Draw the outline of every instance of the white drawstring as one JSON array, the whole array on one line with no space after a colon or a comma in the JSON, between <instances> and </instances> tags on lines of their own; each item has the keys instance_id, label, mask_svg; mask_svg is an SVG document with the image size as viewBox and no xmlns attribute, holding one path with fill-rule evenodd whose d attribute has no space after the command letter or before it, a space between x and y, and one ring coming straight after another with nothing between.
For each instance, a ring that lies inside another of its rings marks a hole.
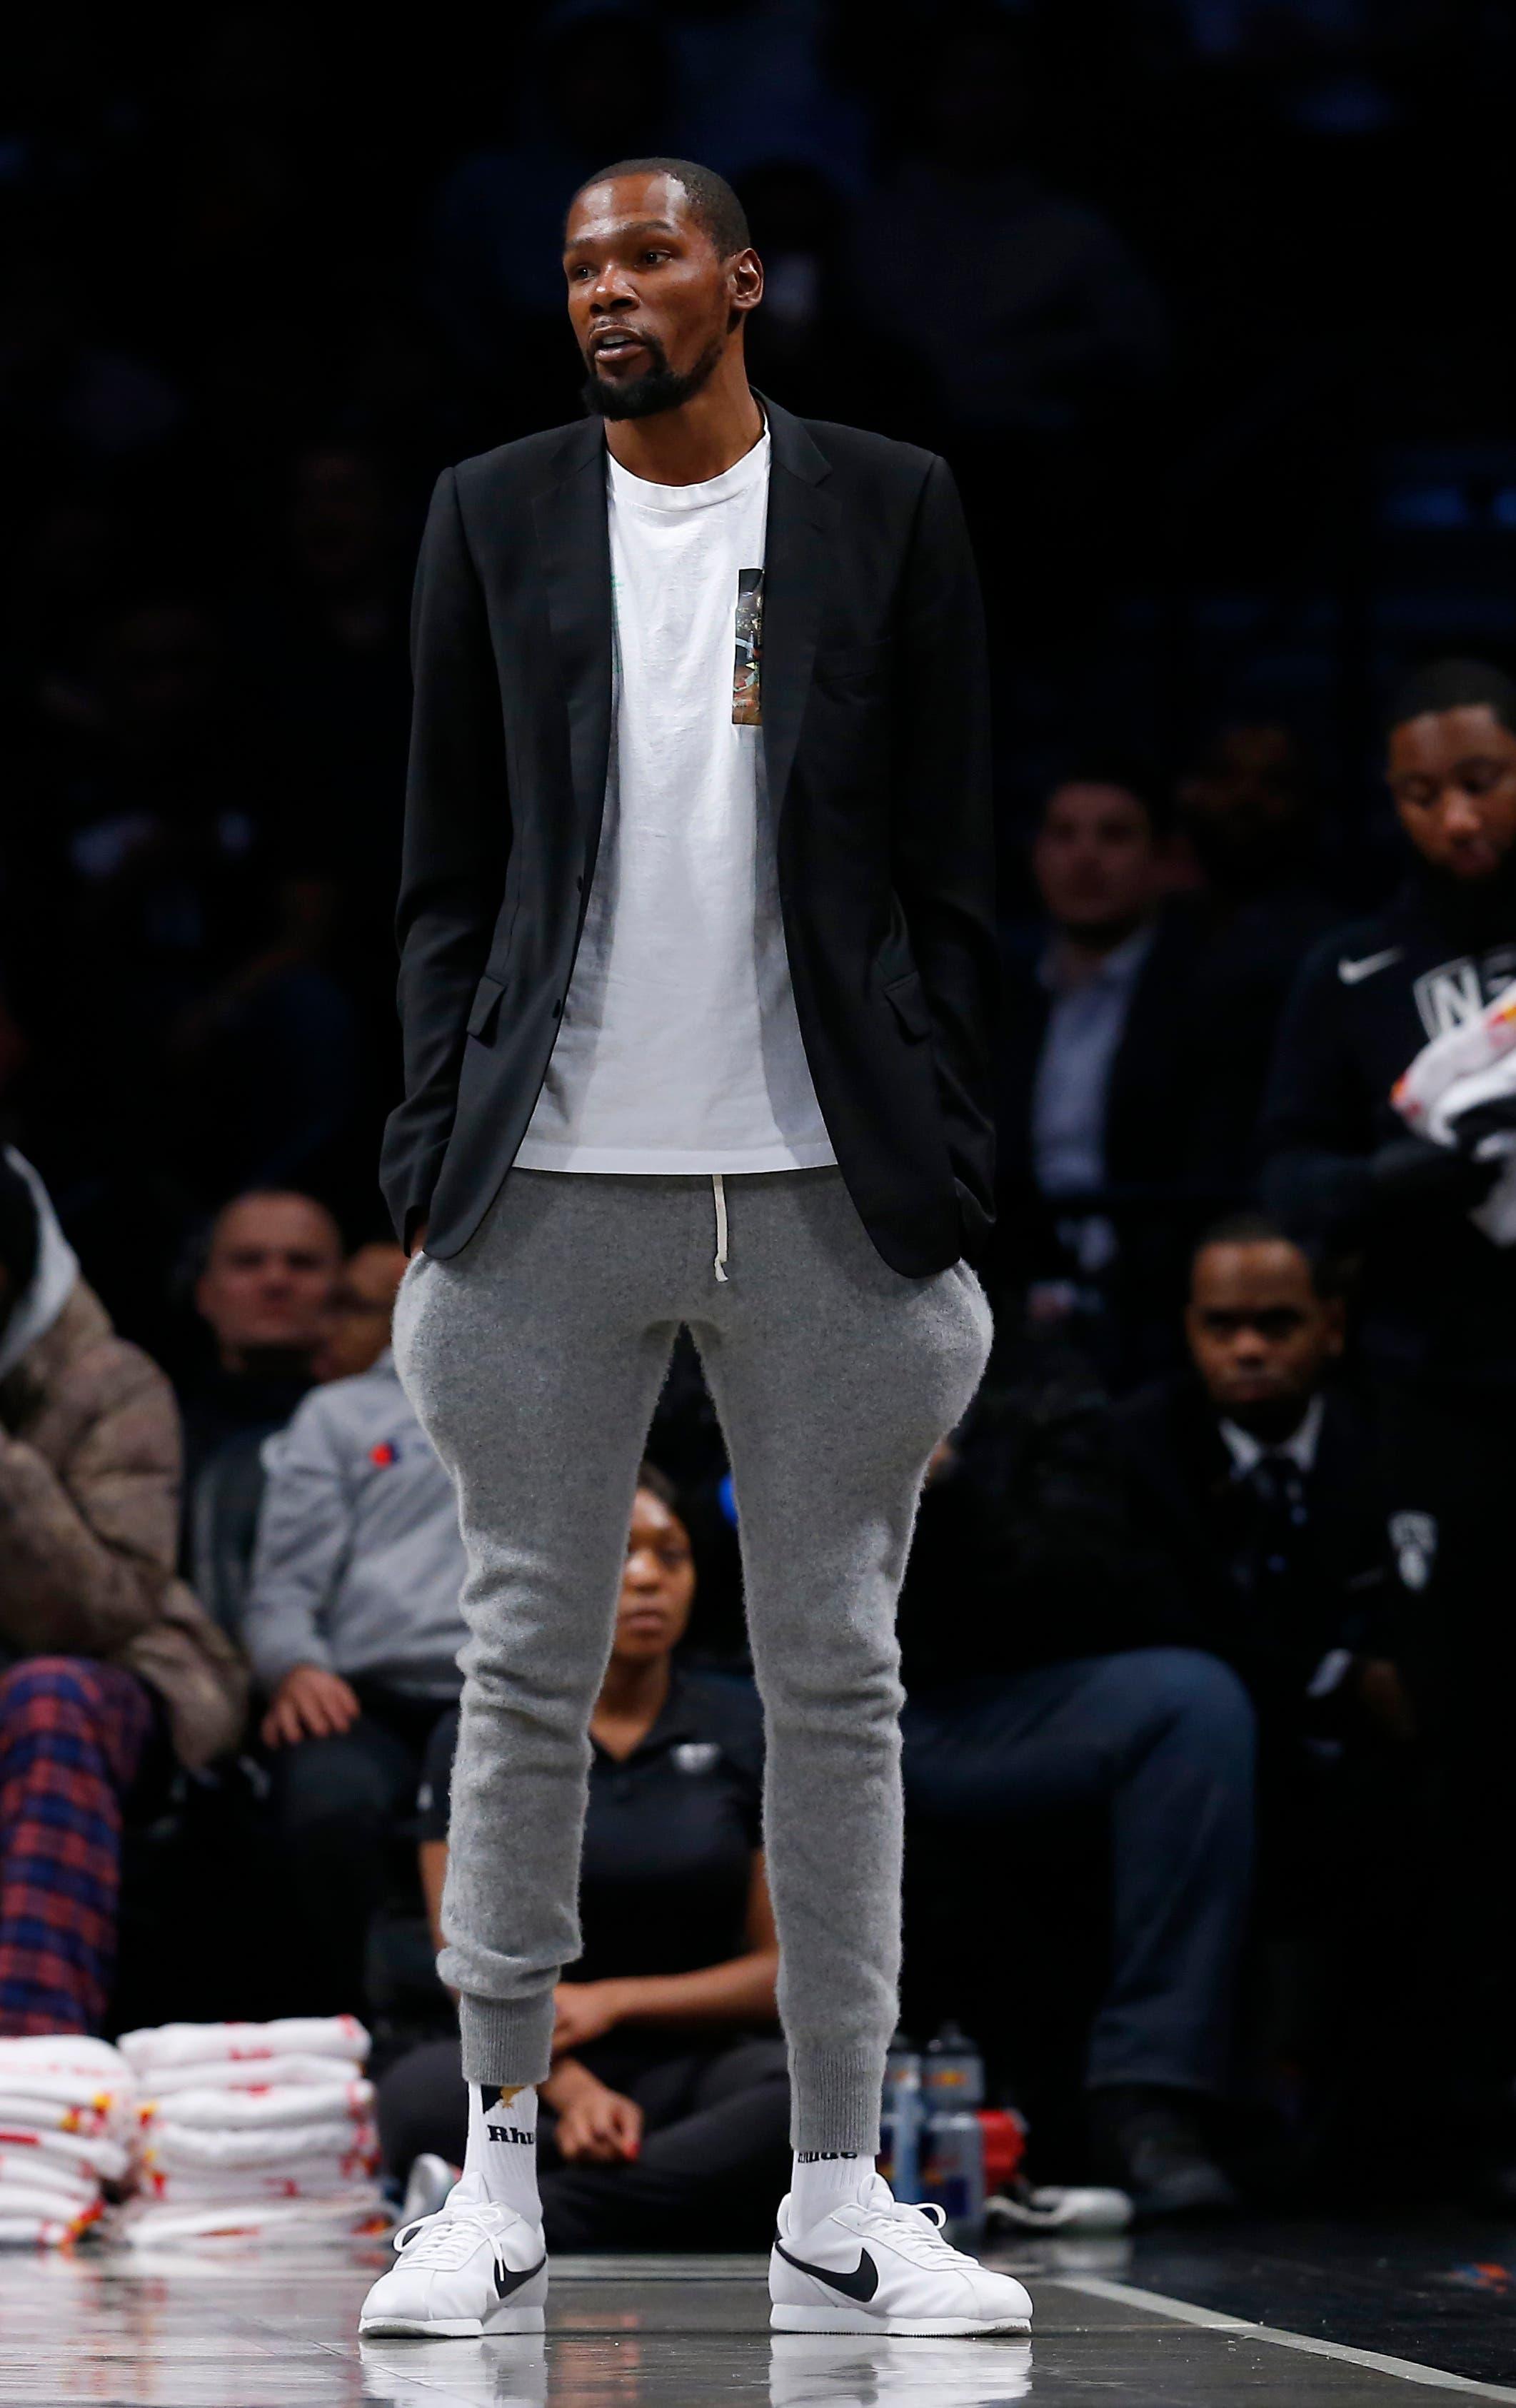
<instances>
[{"instance_id":1,"label":"white drawstring","mask_svg":"<svg viewBox=\"0 0 1516 2408\"><path fill-rule=\"evenodd\" d=\"M723 1174L715 1173L713 1177L715 1213L716 1249L714 1267L716 1281L728 1283L726 1265L728 1247L728 1228Z\"/></svg>"}]
</instances>

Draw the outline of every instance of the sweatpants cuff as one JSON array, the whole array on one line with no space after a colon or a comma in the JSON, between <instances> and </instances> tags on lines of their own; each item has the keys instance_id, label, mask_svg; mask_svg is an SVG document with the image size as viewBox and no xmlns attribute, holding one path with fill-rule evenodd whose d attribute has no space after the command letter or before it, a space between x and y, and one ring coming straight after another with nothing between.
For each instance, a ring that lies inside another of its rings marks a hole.
<instances>
[{"instance_id":1,"label":"sweatpants cuff","mask_svg":"<svg viewBox=\"0 0 1516 2408\"><path fill-rule=\"evenodd\" d=\"M459 2000L462 2071L466 2082L503 2086L541 2084L549 2074L555 2014L554 1993L550 1990L541 1998L524 2001L501 2001L463 1993Z\"/></svg>"},{"instance_id":2,"label":"sweatpants cuff","mask_svg":"<svg viewBox=\"0 0 1516 2408\"><path fill-rule=\"evenodd\" d=\"M828 2050L797 2049L791 2054L792 2143L794 2149L871 2157L878 2155L881 2098L884 2066L881 2051L854 2048Z\"/></svg>"}]
</instances>

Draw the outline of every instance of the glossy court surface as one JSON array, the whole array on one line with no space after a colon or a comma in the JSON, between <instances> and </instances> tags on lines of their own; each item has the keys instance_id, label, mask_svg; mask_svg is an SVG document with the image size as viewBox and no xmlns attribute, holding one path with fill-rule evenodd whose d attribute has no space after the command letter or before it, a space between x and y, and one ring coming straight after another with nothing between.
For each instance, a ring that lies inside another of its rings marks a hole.
<instances>
[{"instance_id":1,"label":"glossy court surface","mask_svg":"<svg viewBox=\"0 0 1516 2408\"><path fill-rule=\"evenodd\" d=\"M86 2401L106 2408L335 2408L340 2403L393 2403L393 2408L997 2408L1009 2401L1121 2403L1121 2408L1201 2408L1235 2399L1305 2408L1484 2397L1516 2402L1516 2228L1285 2226L1202 2239L1030 2245L995 2254L1032 2286L1039 2313L1032 2341L907 2342L771 2336L758 2260L559 2260L545 2339L359 2344L354 2332L359 2300L384 2257L377 2244L279 2252L234 2243L159 2255L82 2248L73 2258L0 2256L0 2401L39 2408Z\"/></svg>"}]
</instances>

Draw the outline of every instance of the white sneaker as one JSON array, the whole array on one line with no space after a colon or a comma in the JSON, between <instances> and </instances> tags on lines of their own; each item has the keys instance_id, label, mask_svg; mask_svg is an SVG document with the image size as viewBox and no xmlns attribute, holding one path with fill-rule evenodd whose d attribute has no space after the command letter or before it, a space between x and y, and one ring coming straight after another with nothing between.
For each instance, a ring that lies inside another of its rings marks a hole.
<instances>
[{"instance_id":1,"label":"white sneaker","mask_svg":"<svg viewBox=\"0 0 1516 2408\"><path fill-rule=\"evenodd\" d=\"M482 2180L467 2174L455 2186L439 2212L400 2228L394 2239L398 2263L371 2287L361 2313L359 2329L362 2336L476 2337L488 2333L541 2332L548 2283L542 2227L489 2200Z\"/></svg>"},{"instance_id":2,"label":"white sneaker","mask_svg":"<svg viewBox=\"0 0 1516 2408\"><path fill-rule=\"evenodd\" d=\"M985 2269L943 2239L941 2210L897 2203L885 2179L874 2174L865 2201L840 2203L806 2231L792 2228L790 2198L782 2202L770 2270L771 2326L779 2332L874 2333L899 2336L956 2336L1030 2330L1032 2302L1014 2278Z\"/></svg>"}]
</instances>

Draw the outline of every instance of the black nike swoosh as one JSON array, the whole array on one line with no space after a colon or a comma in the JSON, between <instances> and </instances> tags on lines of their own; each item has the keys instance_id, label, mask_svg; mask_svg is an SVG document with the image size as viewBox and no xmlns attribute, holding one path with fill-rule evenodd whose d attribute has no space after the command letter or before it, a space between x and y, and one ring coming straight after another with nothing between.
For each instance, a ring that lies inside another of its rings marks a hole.
<instances>
[{"instance_id":1,"label":"black nike swoosh","mask_svg":"<svg viewBox=\"0 0 1516 2408\"><path fill-rule=\"evenodd\" d=\"M503 2300L532 2279L544 2269L547 2261L545 2256L534 2266L526 2270L516 2271L508 2270L497 2263L495 2273L495 2283L498 2298Z\"/></svg>"},{"instance_id":2,"label":"black nike swoosh","mask_svg":"<svg viewBox=\"0 0 1516 2408\"><path fill-rule=\"evenodd\" d=\"M811 2264L793 2256L775 2239L776 2253L794 2268L822 2282L844 2296L860 2302L867 2302L873 2299L878 2286L878 2271L875 2263L868 2252L860 2247L859 2267L850 2272Z\"/></svg>"}]
</instances>

